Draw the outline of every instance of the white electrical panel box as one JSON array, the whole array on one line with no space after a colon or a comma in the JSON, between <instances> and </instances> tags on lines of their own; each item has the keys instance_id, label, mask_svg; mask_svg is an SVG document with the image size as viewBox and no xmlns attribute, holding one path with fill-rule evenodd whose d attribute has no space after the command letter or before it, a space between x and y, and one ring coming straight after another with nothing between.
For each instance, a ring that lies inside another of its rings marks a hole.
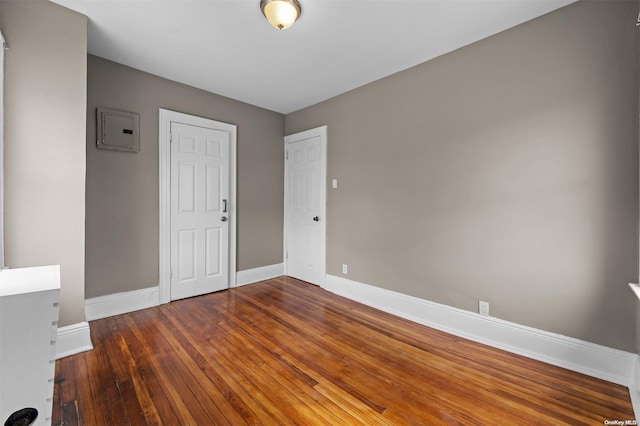
<instances>
[{"instance_id":1,"label":"white electrical panel box","mask_svg":"<svg viewBox=\"0 0 640 426\"><path fill-rule=\"evenodd\" d=\"M97 109L97 148L109 150L113 150L131 152L139 152L140 148L139 129L139 114L135 113L99 107Z\"/></svg>"}]
</instances>

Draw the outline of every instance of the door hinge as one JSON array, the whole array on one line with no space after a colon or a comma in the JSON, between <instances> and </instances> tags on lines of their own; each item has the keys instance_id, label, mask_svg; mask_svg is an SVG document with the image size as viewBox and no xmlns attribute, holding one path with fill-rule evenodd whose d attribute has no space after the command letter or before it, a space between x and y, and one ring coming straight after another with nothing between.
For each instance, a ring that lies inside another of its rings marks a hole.
<instances>
[{"instance_id":1,"label":"door hinge","mask_svg":"<svg viewBox=\"0 0 640 426\"><path fill-rule=\"evenodd\" d=\"M172 143L173 139L171 131L169 134L170 143Z\"/></svg>"},{"instance_id":2,"label":"door hinge","mask_svg":"<svg viewBox=\"0 0 640 426\"><path fill-rule=\"evenodd\" d=\"M286 158L288 161L289 157L289 153L290 152L286 151Z\"/></svg>"}]
</instances>

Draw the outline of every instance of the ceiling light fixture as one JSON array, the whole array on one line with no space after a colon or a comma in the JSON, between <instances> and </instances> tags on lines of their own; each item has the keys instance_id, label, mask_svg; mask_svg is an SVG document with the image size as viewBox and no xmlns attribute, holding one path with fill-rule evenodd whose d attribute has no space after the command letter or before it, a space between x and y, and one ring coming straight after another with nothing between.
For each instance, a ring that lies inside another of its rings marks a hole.
<instances>
[{"instance_id":1,"label":"ceiling light fixture","mask_svg":"<svg viewBox=\"0 0 640 426\"><path fill-rule=\"evenodd\" d=\"M260 5L262 12L270 24L275 28L281 30L291 27L301 14L301 8L299 2L296 0L261 0Z\"/></svg>"}]
</instances>

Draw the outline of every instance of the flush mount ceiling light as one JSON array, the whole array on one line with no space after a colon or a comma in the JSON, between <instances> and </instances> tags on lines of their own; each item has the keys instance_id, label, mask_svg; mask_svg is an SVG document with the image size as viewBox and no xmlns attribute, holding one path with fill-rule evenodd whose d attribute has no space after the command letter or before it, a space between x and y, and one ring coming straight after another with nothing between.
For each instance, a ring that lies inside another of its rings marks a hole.
<instances>
[{"instance_id":1,"label":"flush mount ceiling light","mask_svg":"<svg viewBox=\"0 0 640 426\"><path fill-rule=\"evenodd\" d=\"M293 24L299 17L301 13L301 8L299 2L296 0L261 0L260 5L262 11L267 20L274 28L282 30L291 27Z\"/></svg>"}]
</instances>

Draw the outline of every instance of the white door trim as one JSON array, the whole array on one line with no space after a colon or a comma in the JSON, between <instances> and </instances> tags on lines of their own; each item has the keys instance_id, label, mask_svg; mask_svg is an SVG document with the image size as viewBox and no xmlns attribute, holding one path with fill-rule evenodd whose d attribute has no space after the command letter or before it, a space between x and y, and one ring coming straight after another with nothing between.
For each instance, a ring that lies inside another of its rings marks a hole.
<instances>
[{"instance_id":1,"label":"white door trim","mask_svg":"<svg viewBox=\"0 0 640 426\"><path fill-rule=\"evenodd\" d=\"M171 261L170 254L171 250L170 241L170 174L171 166L170 143L170 130L171 122L178 122L190 125L205 127L221 128L230 131L230 159L229 218L230 225L229 232L229 288L236 287L236 244L237 222L236 194L237 148L237 126L201 117L194 116L160 108L159 113L159 272L159 300L161 304L170 302L170 271Z\"/></svg>"},{"instance_id":2,"label":"white door trim","mask_svg":"<svg viewBox=\"0 0 640 426\"><path fill-rule=\"evenodd\" d=\"M285 166L284 181L284 221L283 246L284 274L288 275L287 266L288 262L287 255L287 249L288 217L287 213L288 185L289 164L286 160L287 150L287 144L302 139L310 138L320 136L320 149L321 153L320 176L321 187L320 192L320 203L322 210L320 224L321 229L320 250L322 257L319 274L319 282L313 283L325 288L326 266L326 233L327 225L326 202L327 174L327 124L316 128L290 135L284 137Z\"/></svg>"}]
</instances>

